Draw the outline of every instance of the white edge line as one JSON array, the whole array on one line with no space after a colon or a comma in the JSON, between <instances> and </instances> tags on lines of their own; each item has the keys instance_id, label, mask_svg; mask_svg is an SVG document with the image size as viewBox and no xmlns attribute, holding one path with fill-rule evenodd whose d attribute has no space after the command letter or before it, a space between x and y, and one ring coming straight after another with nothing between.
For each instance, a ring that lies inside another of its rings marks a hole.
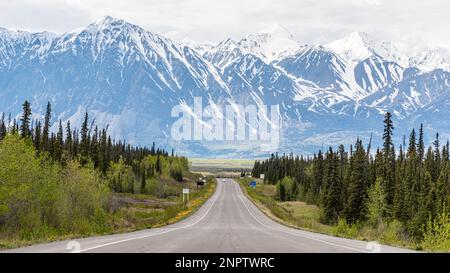
<instances>
[{"instance_id":1,"label":"white edge line","mask_svg":"<svg viewBox=\"0 0 450 273\"><path fill-rule=\"evenodd\" d=\"M210 207L208 209L204 214L202 217L193 223L187 225L182 227L173 228L162 232L152 234L136 237L129 238L112 242L104 244L91 247L90 248L82 249L72 253L79 253L108 246L118 244L129 241L147 238L150 237L167 233L173 231L190 227L198 223L204 219L215 204L218 198L218 193L214 198L214 199L211 203Z\"/></svg>"},{"instance_id":2,"label":"white edge line","mask_svg":"<svg viewBox=\"0 0 450 273\"><path fill-rule=\"evenodd\" d=\"M260 221L250 210L247 205L242 198L243 194L240 194L239 197L241 201L244 205L251 216L258 222L262 225L268 228L276 231L280 231L288 234L300 237L303 237L312 240L318 241L327 244L339 247L357 251L360 252L369 253L371 252L367 251L347 246L339 244L329 242L321 239L315 238L301 234L294 233L290 232L280 229L276 229L265 224ZM239 185L236 185L240 188L238 189L242 192L242 191Z\"/></svg>"}]
</instances>

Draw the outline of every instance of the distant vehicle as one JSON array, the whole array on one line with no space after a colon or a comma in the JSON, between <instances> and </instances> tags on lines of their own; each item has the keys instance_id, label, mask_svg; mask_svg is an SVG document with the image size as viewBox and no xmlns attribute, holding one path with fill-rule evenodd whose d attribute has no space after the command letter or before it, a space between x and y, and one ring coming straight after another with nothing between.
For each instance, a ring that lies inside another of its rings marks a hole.
<instances>
[{"instance_id":1,"label":"distant vehicle","mask_svg":"<svg viewBox=\"0 0 450 273\"><path fill-rule=\"evenodd\" d=\"M204 178L198 178L197 181L197 187L200 186L204 186L206 182L206 179Z\"/></svg>"}]
</instances>

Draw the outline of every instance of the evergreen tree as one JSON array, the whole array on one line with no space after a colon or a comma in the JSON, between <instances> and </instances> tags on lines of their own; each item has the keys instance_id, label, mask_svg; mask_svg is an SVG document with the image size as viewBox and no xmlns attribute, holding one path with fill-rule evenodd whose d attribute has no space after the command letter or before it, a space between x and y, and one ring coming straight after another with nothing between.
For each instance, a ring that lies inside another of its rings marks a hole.
<instances>
[{"instance_id":1,"label":"evergreen tree","mask_svg":"<svg viewBox=\"0 0 450 273\"><path fill-rule=\"evenodd\" d=\"M55 141L54 146L54 157L55 157L57 161L61 161L64 147L63 132L62 122L63 121L59 120L59 125L58 130Z\"/></svg>"},{"instance_id":2,"label":"evergreen tree","mask_svg":"<svg viewBox=\"0 0 450 273\"><path fill-rule=\"evenodd\" d=\"M81 128L80 135L81 133L81 147L80 151L83 158L82 161L84 164L90 153L89 152L90 145L89 140L89 133L88 122L89 116L88 118L88 114L86 111L85 115Z\"/></svg>"},{"instance_id":3,"label":"evergreen tree","mask_svg":"<svg viewBox=\"0 0 450 273\"><path fill-rule=\"evenodd\" d=\"M393 142L393 131L394 129L391 112L386 112L384 120L383 145L383 154L384 156L382 182L383 189L386 193L386 199L388 206L391 206L393 202L395 189L395 150Z\"/></svg>"},{"instance_id":4,"label":"evergreen tree","mask_svg":"<svg viewBox=\"0 0 450 273\"><path fill-rule=\"evenodd\" d=\"M353 170L350 178L348 192L348 202L346 208L346 218L348 222L354 223L360 221L365 220L367 214L366 212L367 208L366 206L368 186L368 176L367 159L364 148L363 149L362 141L358 139L355 146L354 163Z\"/></svg>"},{"instance_id":5,"label":"evergreen tree","mask_svg":"<svg viewBox=\"0 0 450 273\"><path fill-rule=\"evenodd\" d=\"M72 148L73 144L72 132L70 124L70 120L68 120L66 126L66 133L65 148L69 153L70 154L74 153Z\"/></svg>"},{"instance_id":6,"label":"evergreen tree","mask_svg":"<svg viewBox=\"0 0 450 273\"><path fill-rule=\"evenodd\" d=\"M0 141L6 136L7 132L5 121L5 115L3 112L2 115L0 122Z\"/></svg>"},{"instance_id":7,"label":"evergreen tree","mask_svg":"<svg viewBox=\"0 0 450 273\"><path fill-rule=\"evenodd\" d=\"M44 151L48 151L49 147L49 143L48 145L49 139L50 126L51 118L51 105L49 101L47 104L45 117L44 120L44 125L42 130L42 134L41 147L42 147Z\"/></svg>"},{"instance_id":8,"label":"evergreen tree","mask_svg":"<svg viewBox=\"0 0 450 273\"><path fill-rule=\"evenodd\" d=\"M418 154L419 160L421 163L424 158L425 149L424 140L423 123L422 125L421 123L419 132L418 147Z\"/></svg>"},{"instance_id":9,"label":"evergreen tree","mask_svg":"<svg viewBox=\"0 0 450 273\"><path fill-rule=\"evenodd\" d=\"M327 161L326 182L328 189L325 193L324 206L324 213L325 221L329 223L335 223L338 219L343 208L342 199L342 192L343 188L342 181L339 174L339 158L337 153L333 153L331 147L327 155Z\"/></svg>"},{"instance_id":10,"label":"evergreen tree","mask_svg":"<svg viewBox=\"0 0 450 273\"><path fill-rule=\"evenodd\" d=\"M23 111L21 119L21 124L20 129L21 137L24 138L31 137L30 123L31 119L31 110L30 103L26 100L23 104Z\"/></svg>"}]
</instances>

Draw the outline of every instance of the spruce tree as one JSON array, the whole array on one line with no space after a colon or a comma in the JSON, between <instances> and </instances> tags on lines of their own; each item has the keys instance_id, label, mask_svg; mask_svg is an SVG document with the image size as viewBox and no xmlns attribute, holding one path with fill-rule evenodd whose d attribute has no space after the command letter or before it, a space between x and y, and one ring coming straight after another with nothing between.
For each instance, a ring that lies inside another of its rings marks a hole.
<instances>
[{"instance_id":1,"label":"spruce tree","mask_svg":"<svg viewBox=\"0 0 450 273\"><path fill-rule=\"evenodd\" d=\"M387 202L388 206L391 206L393 202L395 189L395 150L393 142L393 131L394 129L391 112L386 112L384 120L383 145L383 154L384 156L382 182L383 180L383 187L386 194Z\"/></svg>"},{"instance_id":2,"label":"spruce tree","mask_svg":"<svg viewBox=\"0 0 450 273\"><path fill-rule=\"evenodd\" d=\"M5 115L3 111L2 116L0 122L0 141L6 136L7 132L5 121Z\"/></svg>"},{"instance_id":3,"label":"spruce tree","mask_svg":"<svg viewBox=\"0 0 450 273\"><path fill-rule=\"evenodd\" d=\"M54 146L54 151L56 160L60 162L62 158L62 155L64 147L63 132L62 122L63 121L59 120L59 125Z\"/></svg>"},{"instance_id":4,"label":"spruce tree","mask_svg":"<svg viewBox=\"0 0 450 273\"><path fill-rule=\"evenodd\" d=\"M362 141L358 139L356 143L355 150L353 166L353 170L350 178L348 192L348 201L345 212L346 218L348 222L353 223L364 220L366 219L367 211L366 203L367 199L368 189L368 176L367 159L364 148L362 144Z\"/></svg>"},{"instance_id":5,"label":"spruce tree","mask_svg":"<svg viewBox=\"0 0 450 273\"><path fill-rule=\"evenodd\" d=\"M326 174L326 177L328 189L326 193L324 204L324 214L326 222L331 223L335 223L338 219L343 208L342 199L342 192L343 188L342 181L339 174L339 159L338 154L332 152L331 147L327 157L328 162L328 166Z\"/></svg>"},{"instance_id":6,"label":"spruce tree","mask_svg":"<svg viewBox=\"0 0 450 273\"><path fill-rule=\"evenodd\" d=\"M418 154L419 160L421 163L424 158L425 148L424 141L424 137L423 124L420 124L419 136L418 143Z\"/></svg>"},{"instance_id":7,"label":"spruce tree","mask_svg":"<svg viewBox=\"0 0 450 273\"><path fill-rule=\"evenodd\" d=\"M50 126L51 118L51 105L49 101L47 104L45 117L44 120L44 125L42 131L41 147L42 147L44 151L47 151L49 147L49 143L48 145L49 139Z\"/></svg>"},{"instance_id":8,"label":"spruce tree","mask_svg":"<svg viewBox=\"0 0 450 273\"><path fill-rule=\"evenodd\" d=\"M30 103L26 100L23 104L23 111L21 119L20 133L22 138L32 137L31 136L30 124L31 118L31 110Z\"/></svg>"},{"instance_id":9,"label":"spruce tree","mask_svg":"<svg viewBox=\"0 0 450 273\"><path fill-rule=\"evenodd\" d=\"M71 156L73 156L72 153L73 152L72 147L73 143L72 132L70 124L70 120L68 120L66 126L66 133L65 148Z\"/></svg>"},{"instance_id":10,"label":"spruce tree","mask_svg":"<svg viewBox=\"0 0 450 273\"><path fill-rule=\"evenodd\" d=\"M82 160L84 164L85 163L89 155L89 133L88 122L89 116L88 118L88 114L86 111L85 115L81 128L80 135L81 133L81 141L80 146L81 144L80 151L83 158Z\"/></svg>"}]
</instances>

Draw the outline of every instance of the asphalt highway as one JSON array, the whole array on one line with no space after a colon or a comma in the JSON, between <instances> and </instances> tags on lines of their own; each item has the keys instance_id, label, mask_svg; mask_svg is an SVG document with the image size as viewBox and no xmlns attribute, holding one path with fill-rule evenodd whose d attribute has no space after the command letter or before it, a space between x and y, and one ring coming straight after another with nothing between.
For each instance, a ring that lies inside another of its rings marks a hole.
<instances>
[{"instance_id":1,"label":"asphalt highway","mask_svg":"<svg viewBox=\"0 0 450 273\"><path fill-rule=\"evenodd\" d=\"M41 244L11 250L7 252L146 252L155 253L159 252L194 253L224 252L229 253L243 253L247 252L264 253L289 252L325 252L329 253L354 252L410 252L405 249L390 247L371 242L340 238L294 229L280 224L270 219L255 206L243 193L237 182L231 179L218 179L216 191L213 195L196 213L180 222L160 228L149 229L127 233L78 239Z\"/></svg>"}]
</instances>

